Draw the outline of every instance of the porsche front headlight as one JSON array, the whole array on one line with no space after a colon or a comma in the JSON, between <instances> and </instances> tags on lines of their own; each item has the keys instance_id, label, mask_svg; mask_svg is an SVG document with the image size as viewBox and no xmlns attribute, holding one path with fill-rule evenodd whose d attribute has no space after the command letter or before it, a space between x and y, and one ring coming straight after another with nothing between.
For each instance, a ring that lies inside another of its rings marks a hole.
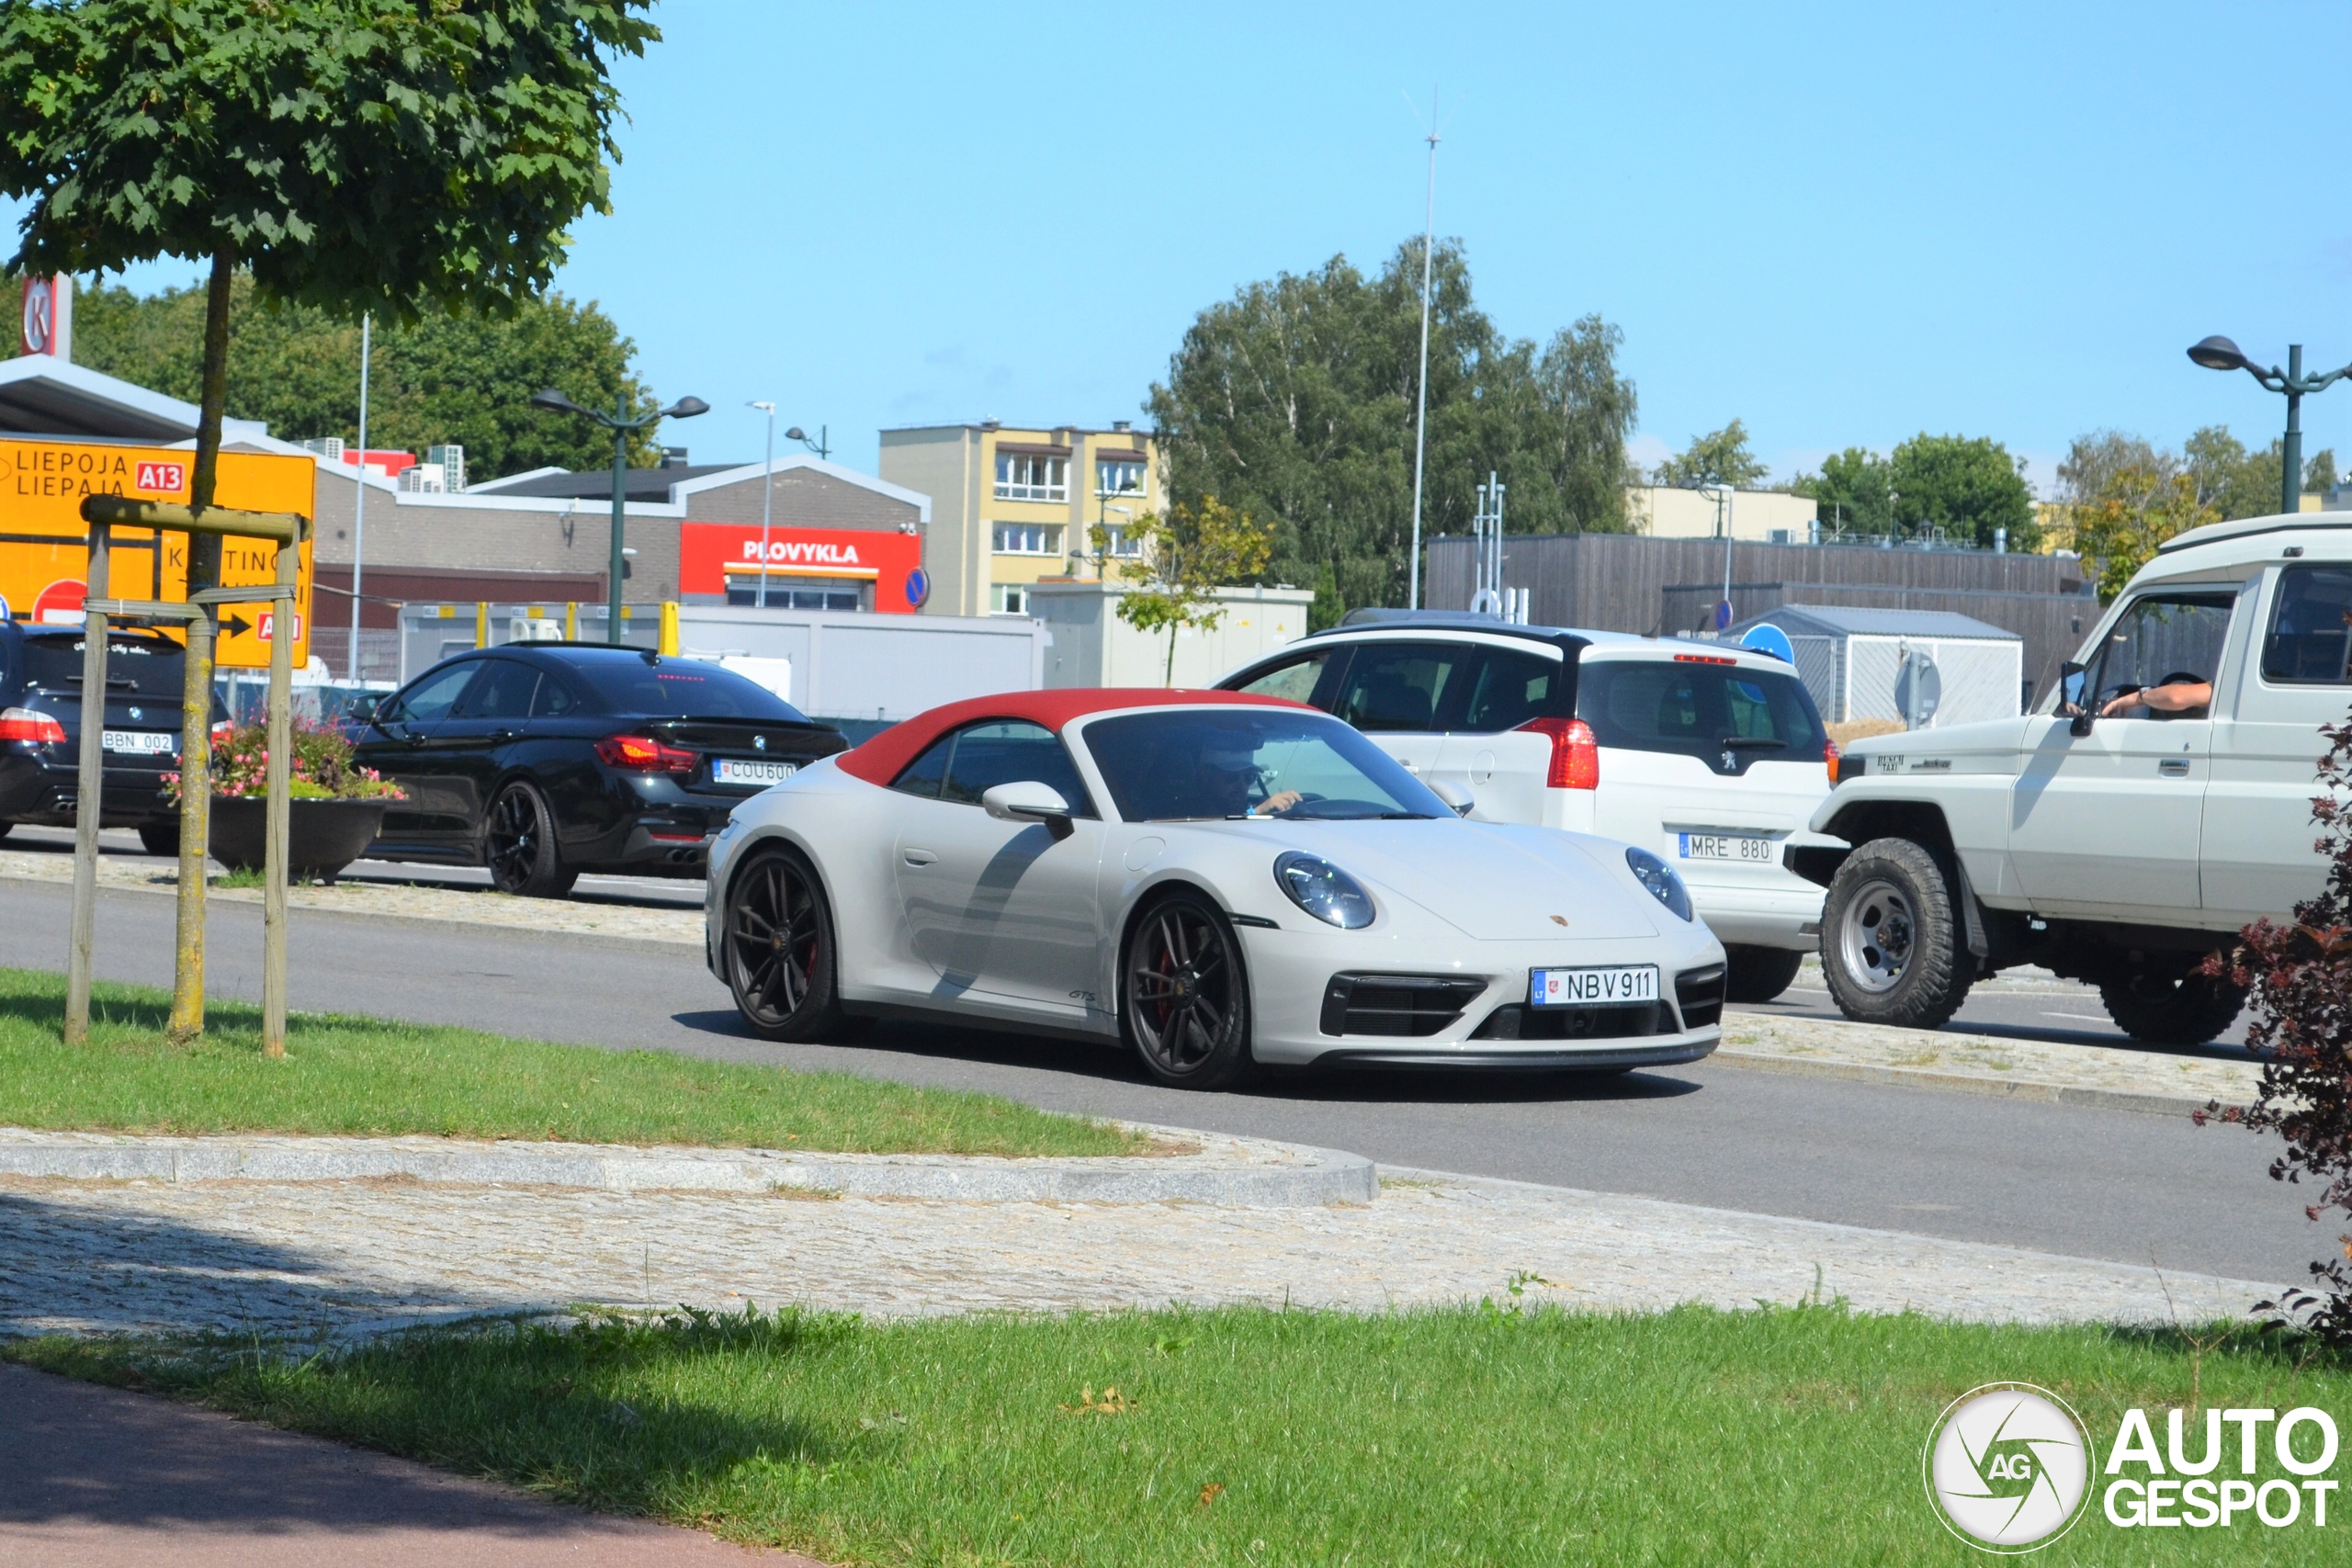
<instances>
[{"instance_id":1,"label":"porsche front headlight","mask_svg":"<svg viewBox=\"0 0 2352 1568\"><path fill-rule=\"evenodd\" d=\"M1323 858L1298 851L1283 853L1274 863L1275 881L1297 906L1318 919L1340 929L1353 930L1370 926L1375 916L1375 908L1366 890L1350 875Z\"/></svg>"},{"instance_id":2,"label":"porsche front headlight","mask_svg":"<svg viewBox=\"0 0 2352 1568\"><path fill-rule=\"evenodd\" d=\"M1624 853L1627 863L1634 874L1658 901L1683 920L1690 921L1693 917L1692 906L1686 886L1677 873L1659 855L1637 847L1629 847Z\"/></svg>"}]
</instances>

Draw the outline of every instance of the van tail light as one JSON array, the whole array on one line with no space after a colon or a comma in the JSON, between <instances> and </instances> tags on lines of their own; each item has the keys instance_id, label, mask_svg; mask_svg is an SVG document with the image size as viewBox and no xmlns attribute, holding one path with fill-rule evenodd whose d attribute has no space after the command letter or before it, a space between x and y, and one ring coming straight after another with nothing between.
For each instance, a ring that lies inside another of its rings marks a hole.
<instances>
[{"instance_id":1,"label":"van tail light","mask_svg":"<svg viewBox=\"0 0 2352 1568\"><path fill-rule=\"evenodd\" d=\"M1589 725L1580 719L1548 716L1532 719L1519 728L1523 730L1544 734L1551 739L1552 754L1546 782L1549 788L1596 790L1600 778L1597 739Z\"/></svg>"},{"instance_id":2,"label":"van tail light","mask_svg":"<svg viewBox=\"0 0 2352 1568\"><path fill-rule=\"evenodd\" d=\"M617 734L596 742L594 752L606 765L626 772L691 773L698 760L696 752L668 746L649 737Z\"/></svg>"},{"instance_id":3,"label":"van tail light","mask_svg":"<svg viewBox=\"0 0 2352 1568\"><path fill-rule=\"evenodd\" d=\"M1840 782L1842 754L1834 739L1825 739L1824 759L1828 783L1833 788Z\"/></svg>"},{"instance_id":4,"label":"van tail light","mask_svg":"<svg viewBox=\"0 0 2352 1568\"><path fill-rule=\"evenodd\" d=\"M68 738L60 721L51 715L35 710L19 707L11 707L0 712L0 741L28 741L37 743L64 744Z\"/></svg>"}]
</instances>

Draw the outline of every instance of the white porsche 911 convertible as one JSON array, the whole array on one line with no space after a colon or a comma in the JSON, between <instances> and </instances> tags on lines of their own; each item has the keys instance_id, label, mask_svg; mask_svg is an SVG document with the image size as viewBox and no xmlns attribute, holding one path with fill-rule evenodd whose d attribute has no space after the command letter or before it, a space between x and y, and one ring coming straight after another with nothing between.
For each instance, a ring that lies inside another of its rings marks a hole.
<instances>
[{"instance_id":1,"label":"white porsche 911 convertible","mask_svg":"<svg viewBox=\"0 0 2352 1568\"><path fill-rule=\"evenodd\" d=\"M772 1040L839 1039L872 1017L918 1018L1125 1043L1160 1082L1204 1089L1232 1085L1257 1064L1363 1064L1616 1070L1699 1059L1718 1043L1725 958L1672 869L1649 851L1556 829L1474 822L1346 724L1297 703L1223 692L1063 689L978 699L930 710L740 805L709 854L706 954L752 1030Z\"/></svg>"}]
</instances>

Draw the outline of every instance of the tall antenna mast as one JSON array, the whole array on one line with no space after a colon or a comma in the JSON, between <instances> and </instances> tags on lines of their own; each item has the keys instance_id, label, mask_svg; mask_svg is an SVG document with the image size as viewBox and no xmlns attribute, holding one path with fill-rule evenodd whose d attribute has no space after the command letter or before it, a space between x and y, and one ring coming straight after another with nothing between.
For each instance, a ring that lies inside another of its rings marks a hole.
<instances>
[{"instance_id":1,"label":"tall antenna mast","mask_svg":"<svg viewBox=\"0 0 2352 1568\"><path fill-rule=\"evenodd\" d=\"M1424 475L1430 316L1433 254L1434 184L1437 150L1440 139L1437 123L1437 90L1433 85L1431 116L1426 139L1429 147L1427 207L1425 221L1424 274L1421 299L1420 337L1408 608L1418 610L1419 604L1423 482Z\"/></svg>"}]
</instances>

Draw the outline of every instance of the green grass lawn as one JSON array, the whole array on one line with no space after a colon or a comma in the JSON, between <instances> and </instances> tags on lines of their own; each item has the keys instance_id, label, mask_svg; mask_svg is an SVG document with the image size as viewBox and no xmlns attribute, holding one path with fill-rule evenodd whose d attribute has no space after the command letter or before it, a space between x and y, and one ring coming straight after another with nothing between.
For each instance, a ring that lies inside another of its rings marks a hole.
<instances>
[{"instance_id":1,"label":"green grass lawn","mask_svg":"<svg viewBox=\"0 0 2352 1568\"><path fill-rule=\"evenodd\" d=\"M209 1002L208 1032L193 1048L175 1048L163 1038L170 1000L162 991L104 984L96 988L90 1044L71 1049L62 1043L63 978L52 974L0 968L0 1126L181 1134L272 1132L781 1147L844 1152L1085 1156L1137 1153L1148 1142L1103 1123L1057 1115L987 1095L904 1086L854 1077L707 1062L659 1052L616 1052L510 1038L471 1031L333 1015L290 1017L284 1060L260 1055L257 1009L233 1002Z\"/></svg>"},{"instance_id":2,"label":"green grass lawn","mask_svg":"<svg viewBox=\"0 0 2352 1568\"><path fill-rule=\"evenodd\" d=\"M2124 1407L2187 1405L2194 1376L2207 1404L2284 1409L2309 1403L2352 1418L2352 1368L2249 1332L2196 1352L2180 1337L2101 1329L1964 1326L1913 1316L1855 1316L1831 1304L1733 1314L1689 1308L1644 1316L1469 1309L1367 1316L1248 1310L1039 1319L978 1317L884 1324L797 1314L431 1332L303 1359L240 1345L49 1339L0 1347L0 1354L59 1371L176 1395L609 1510L640 1513L862 1565L1144 1564L1973 1563L1985 1559L1949 1536L1928 1510L1920 1479L1921 1445L1948 1401L1990 1380L2034 1381L2059 1393L2086 1419L2102 1455ZM2094 1511L2036 1562L2341 1564L2352 1506L2340 1498L2328 1528L2119 1530Z\"/></svg>"}]
</instances>

